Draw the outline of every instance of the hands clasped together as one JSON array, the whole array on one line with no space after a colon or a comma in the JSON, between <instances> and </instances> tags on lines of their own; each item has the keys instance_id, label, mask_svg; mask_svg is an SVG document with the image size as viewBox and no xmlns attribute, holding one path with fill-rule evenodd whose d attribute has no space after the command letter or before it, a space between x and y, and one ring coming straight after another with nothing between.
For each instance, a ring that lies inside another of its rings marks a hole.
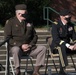
<instances>
[{"instance_id":1,"label":"hands clasped together","mask_svg":"<svg viewBox=\"0 0 76 75\"><path fill-rule=\"evenodd\" d=\"M71 44L68 48L72 50L76 50L76 44L72 45Z\"/></svg>"},{"instance_id":2,"label":"hands clasped together","mask_svg":"<svg viewBox=\"0 0 76 75\"><path fill-rule=\"evenodd\" d=\"M31 46L32 45L24 44L22 46L22 50L25 52L29 50L30 50Z\"/></svg>"}]
</instances>

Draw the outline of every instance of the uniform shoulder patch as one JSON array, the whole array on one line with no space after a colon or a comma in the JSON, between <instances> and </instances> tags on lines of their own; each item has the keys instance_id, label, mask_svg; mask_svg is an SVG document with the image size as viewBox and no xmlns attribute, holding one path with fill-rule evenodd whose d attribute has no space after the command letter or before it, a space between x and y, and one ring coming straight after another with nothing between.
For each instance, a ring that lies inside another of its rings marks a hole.
<instances>
[{"instance_id":1,"label":"uniform shoulder patch","mask_svg":"<svg viewBox=\"0 0 76 75\"><path fill-rule=\"evenodd\" d=\"M9 20L8 21L7 19L5 24L7 24Z\"/></svg>"},{"instance_id":2,"label":"uniform shoulder patch","mask_svg":"<svg viewBox=\"0 0 76 75\"><path fill-rule=\"evenodd\" d=\"M52 22L56 25L59 23L55 21L56 22Z\"/></svg>"},{"instance_id":3,"label":"uniform shoulder patch","mask_svg":"<svg viewBox=\"0 0 76 75\"><path fill-rule=\"evenodd\" d=\"M27 27L31 27L31 24L29 23L27 23Z\"/></svg>"},{"instance_id":4,"label":"uniform shoulder patch","mask_svg":"<svg viewBox=\"0 0 76 75\"><path fill-rule=\"evenodd\" d=\"M6 24L10 21L14 19L14 17L11 18L5 21L7 22L4 24Z\"/></svg>"}]
</instances>

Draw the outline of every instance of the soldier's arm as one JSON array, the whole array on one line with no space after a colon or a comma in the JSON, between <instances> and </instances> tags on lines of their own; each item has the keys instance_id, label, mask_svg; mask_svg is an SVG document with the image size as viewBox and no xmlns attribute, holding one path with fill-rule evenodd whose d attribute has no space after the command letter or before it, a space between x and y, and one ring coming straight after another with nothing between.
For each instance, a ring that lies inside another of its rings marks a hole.
<instances>
[{"instance_id":1,"label":"soldier's arm","mask_svg":"<svg viewBox=\"0 0 76 75\"><path fill-rule=\"evenodd\" d=\"M52 36L55 43L59 45L65 44L67 48L68 47L70 46L71 45L67 43L63 40L61 40L59 35L60 35L58 31L58 24L53 24L52 27Z\"/></svg>"},{"instance_id":2,"label":"soldier's arm","mask_svg":"<svg viewBox=\"0 0 76 75\"><path fill-rule=\"evenodd\" d=\"M4 34L5 38L12 36L11 35L11 29L12 31L11 26L11 22L8 20L7 19L4 29Z\"/></svg>"},{"instance_id":3,"label":"soldier's arm","mask_svg":"<svg viewBox=\"0 0 76 75\"><path fill-rule=\"evenodd\" d=\"M53 24L52 27L52 34L53 40L57 43L55 44L59 44L60 43L60 39L58 34L57 25L58 24Z\"/></svg>"},{"instance_id":4,"label":"soldier's arm","mask_svg":"<svg viewBox=\"0 0 76 75\"><path fill-rule=\"evenodd\" d=\"M72 39L75 44L76 42L76 33L74 27L73 30L73 34Z\"/></svg>"},{"instance_id":5,"label":"soldier's arm","mask_svg":"<svg viewBox=\"0 0 76 75\"><path fill-rule=\"evenodd\" d=\"M33 38L30 43L30 45L35 45L37 42L38 37L34 28L33 26Z\"/></svg>"}]
</instances>

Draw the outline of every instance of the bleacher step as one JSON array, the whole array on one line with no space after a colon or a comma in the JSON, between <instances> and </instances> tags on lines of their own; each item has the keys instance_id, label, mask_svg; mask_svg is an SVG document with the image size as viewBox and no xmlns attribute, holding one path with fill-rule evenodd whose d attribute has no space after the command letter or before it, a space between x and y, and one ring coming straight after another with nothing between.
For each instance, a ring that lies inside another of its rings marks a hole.
<instances>
[{"instance_id":1,"label":"bleacher step","mask_svg":"<svg viewBox=\"0 0 76 75\"><path fill-rule=\"evenodd\" d=\"M36 31L38 35L38 40L37 45L42 45L47 46L46 41L46 37L52 36L49 34L51 33L46 30L36 30ZM0 62L5 68L6 64L5 66L6 62L6 52L7 52L4 44L1 48L0 46ZM72 63L71 59L68 55L67 59L68 57L69 64L66 69L66 72L75 72L75 70ZM50 66L53 74L54 73L56 72L56 71L54 66L52 65L54 65L51 58L49 58L48 61L48 66ZM27 60L23 59L21 61L21 70L22 74L25 70L26 69L22 69L26 67L25 66L26 61ZM4 42L4 31L0 31L0 44L3 40ZM58 69L59 72L59 60L58 62L59 58L54 58L56 65ZM45 73L45 67L44 67L40 69L40 73ZM73 59L75 63L76 66L76 53L74 56L73 54ZM0 75L4 75L4 71L0 71ZM32 59L33 61L34 66L35 64L36 59ZM28 60L29 65L28 63L29 68L31 68L30 60L29 62ZM47 60L47 58L45 58L45 63ZM47 56L47 53L46 54ZM13 66L14 66L14 65L13 64Z\"/></svg>"}]
</instances>

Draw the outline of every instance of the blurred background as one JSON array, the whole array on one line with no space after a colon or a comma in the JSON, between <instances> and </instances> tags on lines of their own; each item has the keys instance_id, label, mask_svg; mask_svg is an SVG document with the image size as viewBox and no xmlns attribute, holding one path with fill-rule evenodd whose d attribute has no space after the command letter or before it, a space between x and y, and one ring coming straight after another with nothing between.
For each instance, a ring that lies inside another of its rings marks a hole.
<instances>
[{"instance_id":1,"label":"blurred background","mask_svg":"<svg viewBox=\"0 0 76 75\"><path fill-rule=\"evenodd\" d=\"M36 27L39 26L45 26L46 24L46 22L43 18L44 14L43 16L43 8L46 7L50 7L57 11L58 12L62 9L64 8L69 9L71 10L73 17L72 16L72 21L74 21L75 23L76 19L76 9L75 11L76 7L76 0L0 0L0 26L4 27L3 26L5 25L5 21L10 18L14 16L15 14L15 9L14 8L16 4L20 4L23 3L27 5L27 10L28 8L29 15L33 22ZM51 19L53 21L58 20L56 19L60 16L54 12L50 10L49 13L50 11L49 15L49 19Z\"/></svg>"}]
</instances>

